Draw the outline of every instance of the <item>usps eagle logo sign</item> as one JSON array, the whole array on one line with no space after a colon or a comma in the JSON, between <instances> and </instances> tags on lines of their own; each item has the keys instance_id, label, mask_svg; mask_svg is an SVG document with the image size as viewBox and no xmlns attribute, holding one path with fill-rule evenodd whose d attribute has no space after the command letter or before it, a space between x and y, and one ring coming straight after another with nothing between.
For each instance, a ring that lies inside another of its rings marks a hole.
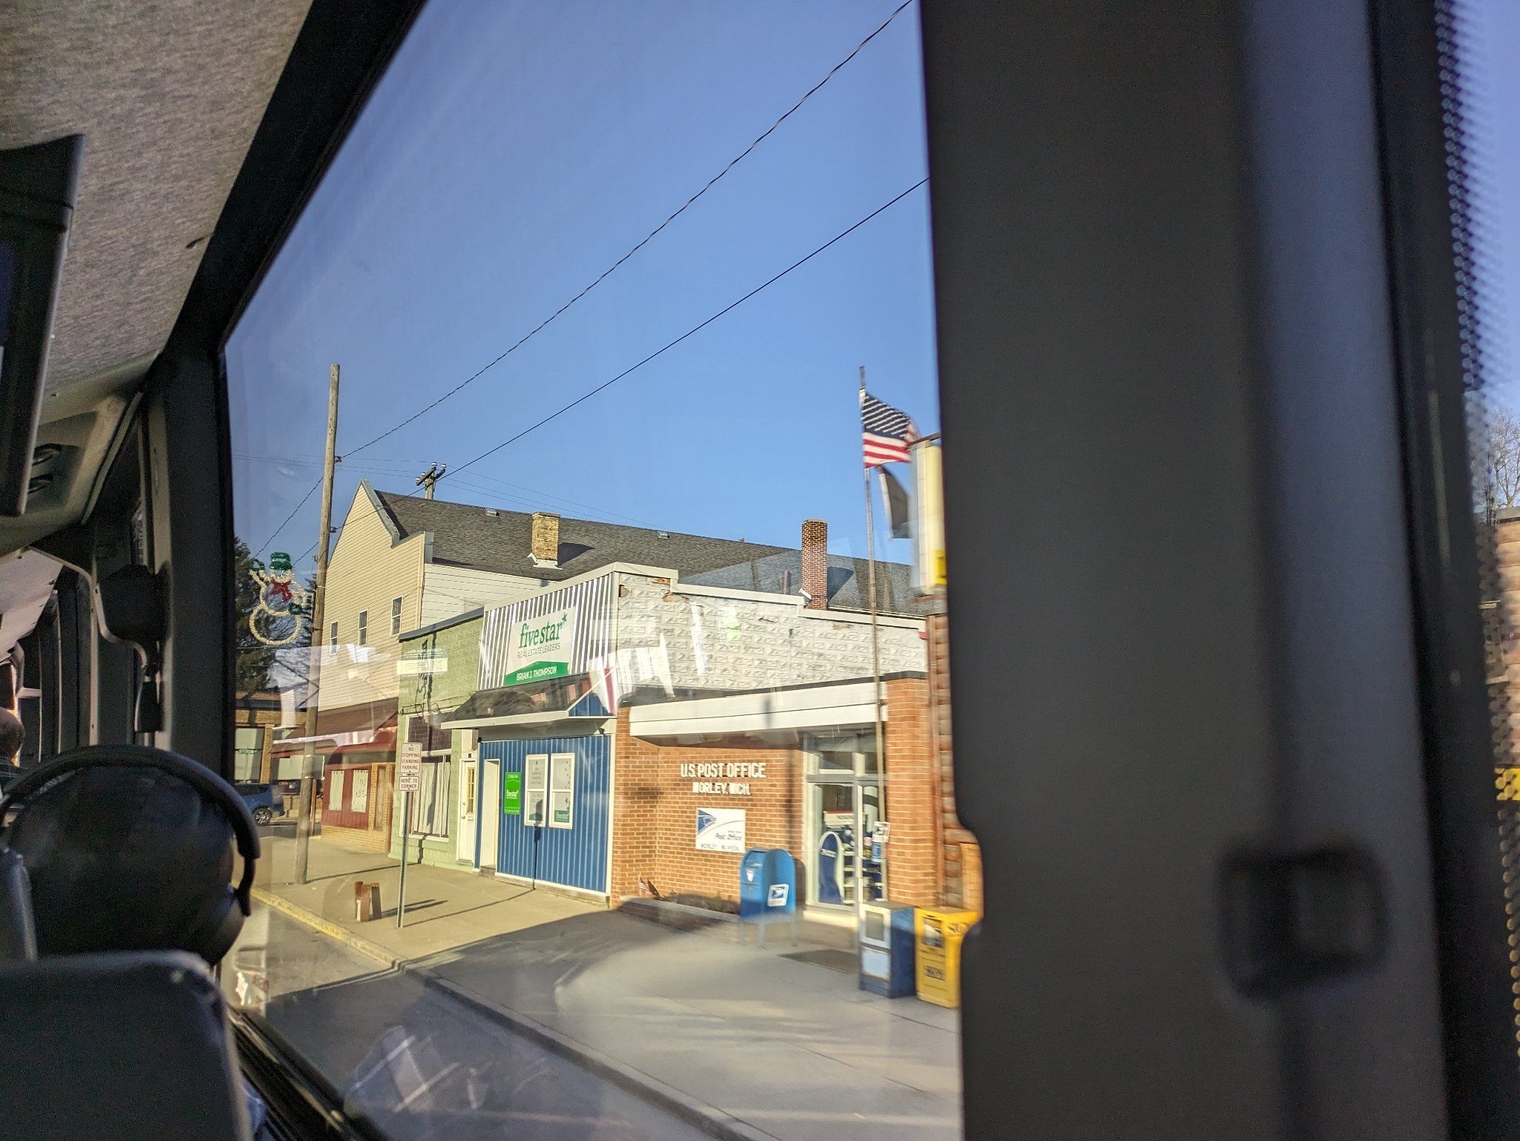
<instances>
[{"instance_id":1,"label":"usps eagle logo sign","mask_svg":"<svg viewBox=\"0 0 1520 1141\"><path fill-rule=\"evenodd\" d=\"M696 809L696 833L695 846L697 850L736 853L742 854L745 850L745 811L741 809L715 808L700 808Z\"/></svg>"},{"instance_id":2,"label":"usps eagle logo sign","mask_svg":"<svg viewBox=\"0 0 1520 1141\"><path fill-rule=\"evenodd\" d=\"M251 561L250 574L259 589L258 601L248 618L249 630L259 642L272 646L283 646L294 642L300 634L305 616L310 610L309 593L295 580L291 558L287 552L272 552L268 567L256 559Z\"/></svg>"}]
</instances>

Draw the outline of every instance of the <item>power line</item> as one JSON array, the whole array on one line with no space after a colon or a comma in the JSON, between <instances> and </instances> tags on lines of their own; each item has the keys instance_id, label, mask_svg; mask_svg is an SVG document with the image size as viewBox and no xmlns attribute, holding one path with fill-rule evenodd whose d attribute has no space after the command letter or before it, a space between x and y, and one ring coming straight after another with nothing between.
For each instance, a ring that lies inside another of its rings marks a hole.
<instances>
[{"instance_id":1,"label":"power line","mask_svg":"<svg viewBox=\"0 0 1520 1141\"><path fill-rule=\"evenodd\" d=\"M552 500L588 512L611 518L624 520L651 529L657 529L657 524L650 521L603 509L564 497L539 491L536 489L476 472L469 477L474 480L482 480L526 493L525 495L493 490L489 492L504 498L512 499L532 505L543 499Z\"/></svg>"},{"instance_id":2,"label":"power line","mask_svg":"<svg viewBox=\"0 0 1520 1141\"><path fill-rule=\"evenodd\" d=\"M306 493L296 505L285 519L254 553L255 557L262 555L263 551L270 545L291 522L304 504L321 486L322 481L320 478Z\"/></svg>"},{"instance_id":3,"label":"power line","mask_svg":"<svg viewBox=\"0 0 1520 1141\"><path fill-rule=\"evenodd\" d=\"M529 510L541 510L547 501L579 510L594 520L611 522L617 520L652 529L658 525L644 519L609 510L477 472L468 476L469 482L461 481L461 485L481 495L522 504ZM344 471L379 477L393 476L400 472L410 473L417 463L430 462L417 460L405 461L375 460L350 462L345 458ZM257 462L281 463L299 467L319 467L324 462L317 458L294 456L262 456L251 453L235 453L236 458Z\"/></svg>"},{"instance_id":4,"label":"power line","mask_svg":"<svg viewBox=\"0 0 1520 1141\"><path fill-rule=\"evenodd\" d=\"M467 378L416 412L367 442L344 452L345 456L356 455L412 423L455 395L494 367L554 321L619 268L699 199L799 109L843 68L868 44L890 25L915 0L905 0L886 19L773 123L682 205L597 277L536 327L499 355Z\"/></svg>"},{"instance_id":5,"label":"power line","mask_svg":"<svg viewBox=\"0 0 1520 1141\"><path fill-rule=\"evenodd\" d=\"M904 0L895 10L773 123L682 205L597 277L536 327L473 374L407 418L355 448L345 451L345 457L357 455L417 420L474 382L558 318L614 272L694 204L798 110L915 1ZM449 473L454 475L540 427L616 382L775 282L924 184L925 179L764 284L618 376L496 447ZM288 516L254 554L259 555L274 541L321 485L319 479Z\"/></svg>"},{"instance_id":6,"label":"power line","mask_svg":"<svg viewBox=\"0 0 1520 1141\"><path fill-rule=\"evenodd\" d=\"M899 194L782 271L614 377L592 389L492 448L448 472L443 478L451 478L540 428L612 386L676 346L788 275L878 216L928 182L927 176Z\"/></svg>"},{"instance_id":7,"label":"power line","mask_svg":"<svg viewBox=\"0 0 1520 1141\"><path fill-rule=\"evenodd\" d=\"M926 176L769 279L617 375L590 390L526 428L440 477L440 481L451 478L530 434L607 389L665 353L801 267L929 182ZM320 485L320 480L308 492L255 554L260 554L285 527Z\"/></svg>"}]
</instances>

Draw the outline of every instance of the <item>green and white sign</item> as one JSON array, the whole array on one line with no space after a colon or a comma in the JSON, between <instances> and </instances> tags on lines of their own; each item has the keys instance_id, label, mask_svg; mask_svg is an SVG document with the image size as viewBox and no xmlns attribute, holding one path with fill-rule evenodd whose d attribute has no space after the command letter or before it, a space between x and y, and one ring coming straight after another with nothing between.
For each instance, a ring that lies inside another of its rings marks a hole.
<instances>
[{"instance_id":1,"label":"green and white sign","mask_svg":"<svg viewBox=\"0 0 1520 1141\"><path fill-rule=\"evenodd\" d=\"M569 671L568 662L546 662L542 661L530 664L507 674L503 682L504 687L567 676Z\"/></svg>"},{"instance_id":2,"label":"green and white sign","mask_svg":"<svg viewBox=\"0 0 1520 1141\"><path fill-rule=\"evenodd\" d=\"M511 816L521 815L522 779L524 775L520 772L506 772L504 776L502 803L502 811L504 815Z\"/></svg>"},{"instance_id":3,"label":"green and white sign","mask_svg":"<svg viewBox=\"0 0 1520 1141\"><path fill-rule=\"evenodd\" d=\"M570 672L573 644L578 621L578 608L573 606L516 623L509 632L503 686L510 686L568 676Z\"/></svg>"}]
</instances>

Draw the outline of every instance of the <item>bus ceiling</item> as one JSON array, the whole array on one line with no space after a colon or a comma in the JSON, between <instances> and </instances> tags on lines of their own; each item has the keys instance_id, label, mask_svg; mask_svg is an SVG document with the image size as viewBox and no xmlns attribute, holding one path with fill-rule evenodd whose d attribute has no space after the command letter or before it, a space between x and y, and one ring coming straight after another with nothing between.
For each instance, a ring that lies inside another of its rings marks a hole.
<instances>
[{"instance_id":1,"label":"bus ceiling","mask_svg":"<svg viewBox=\"0 0 1520 1141\"><path fill-rule=\"evenodd\" d=\"M172 331L220 214L304 19L309 0L273 0L253 6L224 0L172 0L149 7L123 2L20 0L0 12L0 323L0 555L12 553L87 516L132 411L133 397Z\"/></svg>"}]
</instances>

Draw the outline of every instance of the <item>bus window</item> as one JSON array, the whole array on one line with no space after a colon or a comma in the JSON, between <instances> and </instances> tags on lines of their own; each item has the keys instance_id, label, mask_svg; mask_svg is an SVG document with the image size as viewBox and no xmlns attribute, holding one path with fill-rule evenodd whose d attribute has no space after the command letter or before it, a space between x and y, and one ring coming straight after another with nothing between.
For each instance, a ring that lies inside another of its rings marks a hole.
<instances>
[{"instance_id":1,"label":"bus window","mask_svg":"<svg viewBox=\"0 0 1520 1141\"><path fill-rule=\"evenodd\" d=\"M983 909L980 847L958 816L952 765L945 534L930 244L919 12L912 1L731 7L679 1L596 7L433 0L423 11L225 344L234 466L237 779L282 790L284 810L265 825L257 913L223 972L231 1001L309 1063L355 1112L397 1137L476 1137L474 1122L568 1121L575 1136L693 1137L736 1127L781 1138L959 1137L960 1104L959 948Z\"/></svg>"}]
</instances>

